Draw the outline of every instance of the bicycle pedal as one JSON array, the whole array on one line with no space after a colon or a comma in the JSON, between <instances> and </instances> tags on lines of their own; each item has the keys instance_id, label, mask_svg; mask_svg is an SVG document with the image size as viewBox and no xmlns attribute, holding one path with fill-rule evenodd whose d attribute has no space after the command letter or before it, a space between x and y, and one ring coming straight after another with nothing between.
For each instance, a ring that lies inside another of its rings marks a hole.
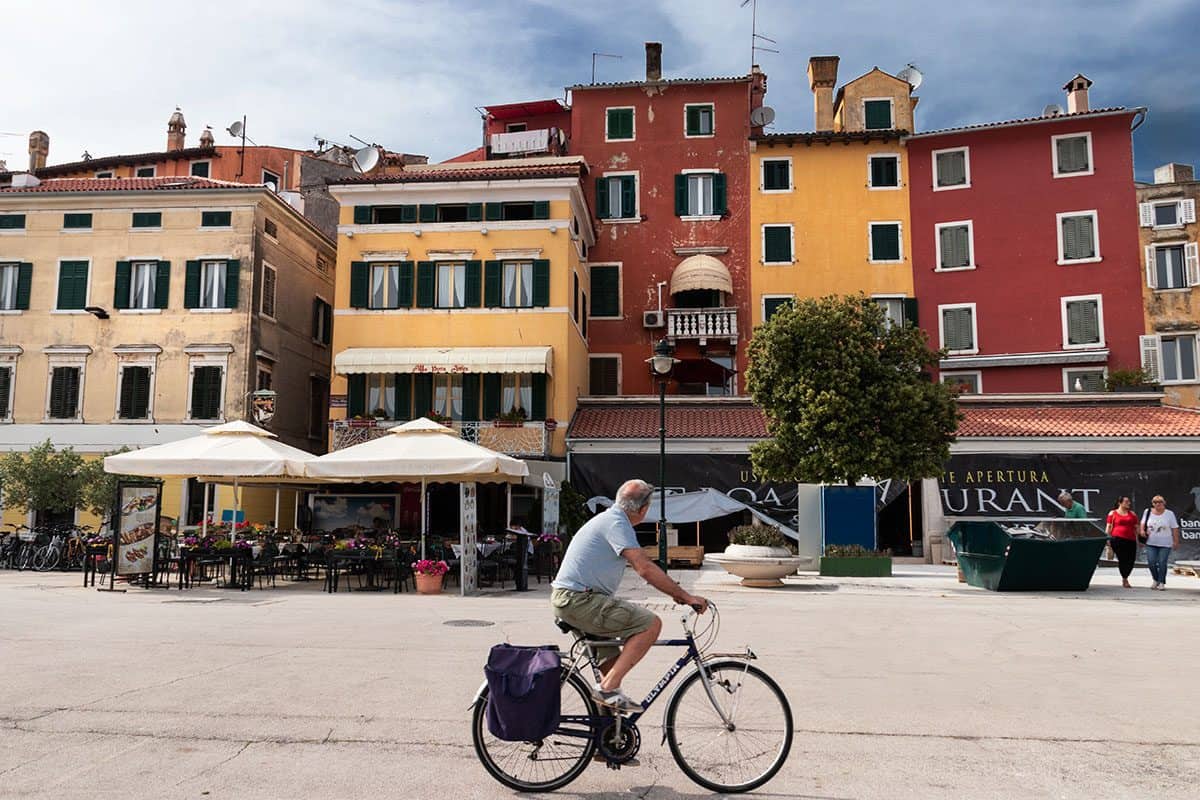
<instances>
[{"instance_id":1,"label":"bicycle pedal","mask_svg":"<svg viewBox=\"0 0 1200 800\"><path fill-rule=\"evenodd\" d=\"M621 763L609 761L606 762L607 767L612 770L620 770L622 765Z\"/></svg>"}]
</instances>

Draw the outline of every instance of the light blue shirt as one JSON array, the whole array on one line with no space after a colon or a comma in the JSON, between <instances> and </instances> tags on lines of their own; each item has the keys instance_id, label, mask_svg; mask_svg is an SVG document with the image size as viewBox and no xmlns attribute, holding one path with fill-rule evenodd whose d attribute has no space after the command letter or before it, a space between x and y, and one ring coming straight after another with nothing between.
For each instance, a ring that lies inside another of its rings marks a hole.
<instances>
[{"instance_id":1,"label":"light blue shirt","mask_svg":"<svg viewBox=\"0 0 1200 800\"><path fill-rule=\"evenodd\" d=\"M627 561L620 555L624 549L640 547L634 529L625 513L615 505L586 522L573 537L564 555L558 573L551 586L574 591L591 590L612 596L617 592Z\"/></svg>"}]
</instances>

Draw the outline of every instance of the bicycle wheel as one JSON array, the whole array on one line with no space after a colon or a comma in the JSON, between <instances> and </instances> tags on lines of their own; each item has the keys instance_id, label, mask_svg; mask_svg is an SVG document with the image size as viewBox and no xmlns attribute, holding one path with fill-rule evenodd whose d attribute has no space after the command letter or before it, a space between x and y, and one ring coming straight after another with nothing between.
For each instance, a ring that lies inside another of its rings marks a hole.
<instances>
[{"instance_id":1,"label":"bicycle wheel","mask_svg":"<svg viewBox=\"0 0 1200 800\"><path fill-rule=\"evenodd\" d=\"M745 661L723 660L704 664L703 669L709 674L715 700L734 726L728 730L709 697L698 670L687 677L671 699L665 715L666 738L673 757L683 772L696 783L714 792L734 793L752 790L772 778L783 765L791 746L793 729L790 707L781 689L766 673Z\"/></svg>"},{"instance_id":2,"label":"bicycle wheel","mask_svg":"<svg viewBox=\"0 0 1200 800\"><path fill-rule=\"evenodd\" d=\"M565 679L561 694L561 714L565 718L554 735L539 742L509 742L494 737L488 729L486 720L487 694L486 689L473 709L472 734L475 751L482 764L496 780L517 791L539 792L552 791L566 785L578 777L589 764L596 746L587 718L597 717L597 709L589 691L580 677L564 668Z\"/></svg>"},{"instance_id":3,"label":"bicycle wheel","mask_svg":"<svg viewBox=\"0 0 1200 800\"><path fill-rule=\"evenodd\" d=\"M57 553L56 549L48 545L38 549L32 559L32 566L34 570L41 572L49 571L57 561Z\"/></svg>"}]
</instances>

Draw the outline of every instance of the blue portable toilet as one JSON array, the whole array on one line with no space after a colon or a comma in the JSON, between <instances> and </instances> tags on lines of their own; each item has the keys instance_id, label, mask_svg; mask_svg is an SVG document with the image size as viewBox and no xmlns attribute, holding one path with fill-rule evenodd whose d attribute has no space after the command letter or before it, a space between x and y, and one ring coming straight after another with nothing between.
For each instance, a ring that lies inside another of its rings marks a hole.
<instances>
[{"instance_id":1,"label":"blue portable toilet","mask_svg":"<svg viewBox=\"0 0 1200 800\"><path fill-rule=\"evenodd\" d=\"M860 545L870 551L877 548L876 491L874 486L838 486L821 486L821 523L823 548L832 545Z\"/></svg>"}]
</instances>

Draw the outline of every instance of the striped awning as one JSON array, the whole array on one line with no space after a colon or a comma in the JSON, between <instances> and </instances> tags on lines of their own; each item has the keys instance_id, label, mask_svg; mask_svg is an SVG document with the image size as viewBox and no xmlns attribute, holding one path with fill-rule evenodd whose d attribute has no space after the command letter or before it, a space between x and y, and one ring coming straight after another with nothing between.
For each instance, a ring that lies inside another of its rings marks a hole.
<instances>
[{"instance_id":1,"label":"striped awning","mask_svg":"<svg viewBox=\"0 0 1200 800\"><path fill-rule=\"evenodd\" d=\"M338 353L334 360L335 371L339 374L390 373L431 373L454 374L481 373L539 373L552 374L552 348L548 346L536 347L404 348L351 348Z\"/></svg>"}]
</instances>

